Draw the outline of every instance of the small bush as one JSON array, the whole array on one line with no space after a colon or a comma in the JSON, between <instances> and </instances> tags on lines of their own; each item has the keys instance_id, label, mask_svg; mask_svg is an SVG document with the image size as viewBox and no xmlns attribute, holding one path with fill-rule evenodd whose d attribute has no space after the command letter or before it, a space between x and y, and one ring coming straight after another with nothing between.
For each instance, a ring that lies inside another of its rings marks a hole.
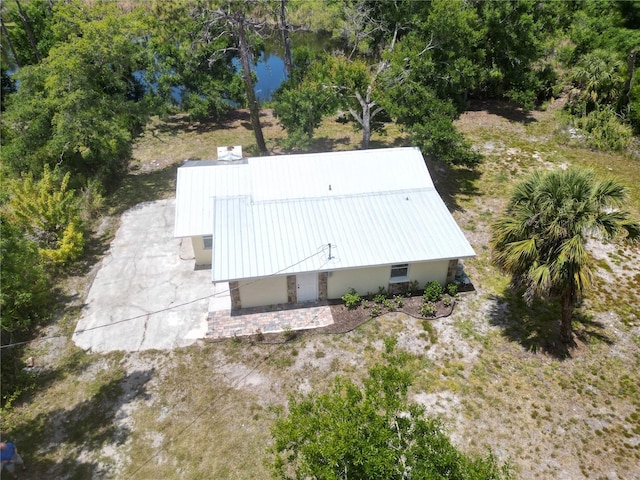
<instances>
[{"instance_id":1,"label":"small bush","mask_svg":"<svg viewBox=\"0 0 640 480\"><path fill-rule=\"evenodd\" d=\"M633 135L632 128L620 119L612 108L603 108L591 112L586 116L577 119L575 123L577 127L589 133L586 140L589 147L606 151L610 150L617 151L623 150L629 146Z\"/></svg>"},{"instance_id":2,"label":"small bush","mask_svg":"<svg viewBox=\"0 0 640 480\"><path fill-rule=\"evenodd\" d=\"M392 300L388 299L385 299L383 302L383 306L390 311L396 310L395 309L395 304Z\"/></svg>"},{"instance_id":3,"label":"small bush","mask_svg":"<svg viewBox=\"0 0 640 480\"><path fill-rule=\"evenodd\" d=\"M443 289L439 282L434 281L429 283L425 286L425 290L423 296L424 300L428 302L437 302L441 297L443 293Z\"/></svg>"},{"instance_id":4,"label":"small bush","mask_svg":"<svg viewBox=\"0 0 640 480\"><path fill-rule=\"evenodd\" d=\"M291 341L295 339L298 333L289 326L285 326L283 330L283 334L286 341Z\"/></svg>"},{"instance_id":5,"label":"small bush","mask_svg":"<svg viewBox=\"0 0 640 480\"><path fill-rule=\"evenodd\" d=\"M417 280L413 280L403 287L402 295L408 298L412 296L419 288L419 283Z\"/></svg>"},{"instance_id":6,"label":"small bush","mask_svg":"<svg viewBox=\"0 0 640 480\"><path fill-rule=\"evenodd\" d=\"M264 334L261 329L259 329L259 328L255 330L256 341L261 342L265 340L265 338Z\"/></svg>"},{"instance_id":7,"label":"small bush","mask_svg":"<svg viewBox=\"0 0 640 480\"><path fill-rule=\"evenodd\" d=\"M402 296L398 295L397 294L394 298L395 301L398 308L402 308L404 305L404 299Z\"/></svg>"},{"instance_id":8,"label":"small bush","mask_svg":"<svg viewBox=\"0 0 640 480\"><path fill-rule=\"evenodd\" d=\"M447 292L451 297L455 297L455 296L458 292L458 288L457 284L453 283L449 283L446 288L447 288Z\"/></svg>"},{"instance_id":9,"label":"small bush","mask_svg":"<svg viewBox=\"0 0 640 480\"><path fill-rule=\"evenodd\" d=\"M384 304L384 303L387 299L387 298L386 294L380 293L379 293L374 296L374 302L378 304Z\"/></svg>"},{"instance_id":10,"label":"small bush","mask_svg":"<svg viewBox=\"0 0 640 480\"><path fill-rule=\"evenodd\" d=\"M344 294L341 298L345 303L345 306L350 309L357 307L362 301L362 299L355 289L351 288L348 292Z\"/></svg>"},{"instance_id":11,"label":"small bush","mask_svg":"<svg viewBox=\"0 0 640 480\"><path fill-rule=\"evenodd\" d=\"M377 304L375 304L371 309L371 316L374 317L380 315L381 311L381 307Z\"/></svg>"},{"instance_id":12,"label":"small bush","mask_svg":"<svg viewBox=\"0 0 640 480\"><path fill-rule=\"evenodd\" d=\"M421 305L420 310L422 316L427 317L431 317L435 316L436 311L436 307L434 303L430 302L426 302Z\"/></svg>"},{"instance_id":13,"label":"small bush","mask_svg":"<svg viewBox=\"0 0 640 480\"><path fill-rule=\"evenodd\" d=\"M453 303L453 298L449 296L445 296L447 297L444 297L442 301L443 301L443 305L447 307L451 306Z\"/></svg>"}]
</instances>

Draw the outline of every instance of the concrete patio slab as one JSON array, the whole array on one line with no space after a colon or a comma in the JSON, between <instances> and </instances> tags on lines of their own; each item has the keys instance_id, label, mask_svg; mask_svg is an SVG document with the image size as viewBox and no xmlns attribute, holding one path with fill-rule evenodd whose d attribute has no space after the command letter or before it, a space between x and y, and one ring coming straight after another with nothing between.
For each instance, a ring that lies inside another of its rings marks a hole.
<instances>
[{"instance_id":1,"label":"concrete patio slab","mask_svg":"<svg viewBox=\"0 0 640 480\"><path fill-rule=\"evenodd\" d=\"M195 270L190 240L173 239L175 200L171 199L141 204L123 214L120 226L89 291L82 314L73 336L74 342L81 348L98 352L106 352L118 350L133 351L153 349L168 349L190 345L205 337L208 329L207 319L210 303L213 308L223 309L231 307L227 288L224 284L212 285L209 270Z\"/></svg>"}]
</instances>

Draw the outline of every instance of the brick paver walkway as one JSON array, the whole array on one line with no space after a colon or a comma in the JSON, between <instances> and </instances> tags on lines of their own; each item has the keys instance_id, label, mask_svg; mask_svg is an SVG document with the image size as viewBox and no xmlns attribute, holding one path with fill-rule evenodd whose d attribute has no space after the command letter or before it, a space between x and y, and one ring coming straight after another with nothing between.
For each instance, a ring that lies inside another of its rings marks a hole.
<instances>
[{"instance_id":1,"label":"brick paver walkway","mask_svg":"<svg viewBox=\"0 0 640 480\"><path fill-rule=\"evenodd\" d=\"M258 329L263 333L275 333L284 331L288 329L297 330L316 328L333 324L333 319L329 305L325 304L280 305L269 309L265 307L248 308L232 312L226 310L209 312L207 339L214 339L231 338L235 336L244 336L256 334Z\"/></svg>"}]
</instances>

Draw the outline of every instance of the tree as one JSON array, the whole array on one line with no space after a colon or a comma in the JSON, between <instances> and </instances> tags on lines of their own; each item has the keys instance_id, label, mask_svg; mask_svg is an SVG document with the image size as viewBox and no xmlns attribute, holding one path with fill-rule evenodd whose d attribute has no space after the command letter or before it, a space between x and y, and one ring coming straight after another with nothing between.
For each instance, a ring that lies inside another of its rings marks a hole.
<instances>
[{"instance_id":1,"label":"tree","mask_svg":"<svg viewBox=\"0 0 640 480\"><path fill-rule=\"evenodd\" d=\"M211 25L208 18L203 18L192 14L192 4L188 2L156 2L153 7L153 17L152 34L149 40L149 51L152 57L154 68L147 71L147 83L154 86L154 97L160 100L159 110L172 111L176 107L187 112L191 119L198 121L214 119L219 121L232 107L233 103L239 104L245 102L244 88L241 77L237 75L233 62L233 41L223 28Z\"/></svg>"},{"instance_id":2,"label":"tree","mask_svg":"<svg viewBox=\"0 0 640 480\"><path fill-rule=\"evenodd\" d=\"M11 218L4 207L0 205L0 264L2 268L2 287L0 291L0 337L2 346L28 338L29 330L37 323L49 317L51 310L53 286L50 277L40 262L37 245L32 241L24 236L22 229ZM3 349L0 353L1 406L3 407L20 393L27 380L23 370L22 351L17 347Z\"/></svg>"},{"instance_id":3,"label":"tree","mask_svg":"<svg viewBox=\"0 0 640 480\"><path fill-rule=\"evenodd\" d=\"M53 41L52 28L53 10L48 0L33 0L28 2L14 1L12 6L3 6L1 10L2 18L3 41L6 41L12 53L11 60L18 66L38 63L46 57Z\"/></svg>"},{"instance_id":4,"label":"tree","mask_svg":"<svg viewBox=\"0 0 640 480\"><path fill-rule=\"evenodd\" d=\"M251 121L258 148L262 155L267 155L268 151L264 138L260 121L260 108L258 100L255 94L253 75L251 68L252 54L250 36L255 36L265 25L262 20L258 20L250 16L251 9L260 9L263 2L256 0L244 2L237 2L230 0L224 0L219 8L211 8L202 4L194 13L205 20L209 26L226 30L232 37L236 44L235 48L239 56L247 101L250 113Z\"/></svg>"},{"instance_id":5,"label":"tree","mask_svg":"<svg viewBox=\"0 0 640 480\"><path fill-rule=\"evenodd\" d=\"M640 224L631 220L629 213L618 209L624 204L627 194L626 189L614 180L596 180L594 172L588 170L571 169L545 172L535 172L516 186L505 212L493 225L491 242L495 264L511 276L511 284L516 289L524 289L524 297L529 303L535 298L558 298L561 305L561 319L560 340L568 345L573 342L571 315L577 303L586 293L592 284L593 270L593 261L585 243L589 237L596 234L606 240L620 239L635 240L640 237Z\"/></svg>"},{"instance_id":6,"label":"tree","mask_svg":"<svg viewBox=\"0 0 640 480\"><path fill-rule=\"evenodd\" d=\"M477 91L493 98L506 97L529 108L533 107L542 87L541 77L546 71L542 61L549 47L545 42L551 35L558 24L565 2L540 2L533 0L518 0L507 2L498 2L474 0L481 22L485 32L478 46L484 51L484 65L485 74Z\"/></svg>"},{"instance_id":7,"label":"tree","mask_svg":"<svg viewBox=\"0 0 640 480\"><path fill-rule=\"evenodd\" d=\"M286 6L287 0L280 0L280 9L278 17L279 19L279 26L280 27L284 50L284 62L287 75L291 75L293 67L293 59L291 47L291 40L289 34L291 27L288 22L287 17L287 8Z\"/></svg>"},{"instance_id":8,"label":"tree","mask_svg":"<svg viewBox=\"0 0 640 480\"><path fill-rule=\"evenodd\" d=\"M386 363L372 367L362 388L346 378L338 378L329 394L312 394L298 398L292 397L289 401L288 415L279 417L271 431L275 440L273 470L276 478L353 479L389 480L414 478L427 479L480 479L485 480L509 478L508 469L499 467L493 456L475 457L465 455L456 448L445 434L440 422L426 416L424 407L406 399L411 377L403 365L407 356L392 352L393 342L387 341Z\"/></svg>"},{"instance_id":9,"label":"tree","mask_svg":"<svg viewBox=\"0 0 640 480\"><path fill-rule=\"evenodd\" d=\"M46 165L40 181L35 181L32 175L27 175L19 180L9 181L9 199L7 206L8 210L27 237L38 245L40 255L54 266L60 266L78 258L82 253L84 245L79 200L74 190L69 188L70 174L61 175L59 169L52 170Z\"/></svg>"},{"instance_id":10,"label":"tree","mask_svg":"<svg viewBox=\"0 0 640 480\"><path fill-rule=\"evenodd\" d=\"M599 108L604 104L615 105L623 92L624 78L623 73L624 63L609 51L597 49L581 57L573 71L572 78L575 86L578 90L577 94L571 95L571 106L580 116L585 116L590 112Z\"/></svg>"},{"instance_id":11,"label":"tree","mask_svg":"<svg viewBox=\"0 0 640 480\"><path fill-rule=\"evenodd\" d=\"M72 2L58 5L55 9L52 29L57 40L56 45L49 50L47 59L40 63L23 67L15 76L20 82L19 90L8 98L3 119L2 158L13 172L40 175L45 164L52 166L58 164L66 171L72 172L74 184L81 184L94 177L111 181L124 171L128 163L133 136L145 122L149 111L142 98L142 84L136 79L135 72L145 69L146 56L143 40L148 31L143 17L136 11L124 15L114 4L102 4L90 9L82 4Z\"/></svg>"}]
</instances>

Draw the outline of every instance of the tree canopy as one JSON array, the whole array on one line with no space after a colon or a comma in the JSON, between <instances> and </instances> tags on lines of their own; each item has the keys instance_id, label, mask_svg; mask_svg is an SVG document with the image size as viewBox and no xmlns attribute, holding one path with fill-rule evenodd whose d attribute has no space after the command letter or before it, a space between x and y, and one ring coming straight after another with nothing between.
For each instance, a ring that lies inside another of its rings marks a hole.
<instances>
[{"instance_id":1,"label":"tree canopy","mask_svg":"<svg viewBox=\"0 0 640 480\"><path fill-rule=\"evenodd\" d=\"M355 478L376 480L411 479L471 479L494 480L510 478L509 468L500 466L492 455L476 456L463 454L448 438L441 422L426 415L425 407L408 400L407 395L412 377L403 366L407 355L393 351L394 342L387 340L386 363L377 365L371 368L361 387L349 379L338 378L328 393L313 393L299 398L294 397L289 400L288 413L278 419L272 431L275 440L273 470L275 478L312 478L325 480Z\"/></svg>"}]
</instances>

